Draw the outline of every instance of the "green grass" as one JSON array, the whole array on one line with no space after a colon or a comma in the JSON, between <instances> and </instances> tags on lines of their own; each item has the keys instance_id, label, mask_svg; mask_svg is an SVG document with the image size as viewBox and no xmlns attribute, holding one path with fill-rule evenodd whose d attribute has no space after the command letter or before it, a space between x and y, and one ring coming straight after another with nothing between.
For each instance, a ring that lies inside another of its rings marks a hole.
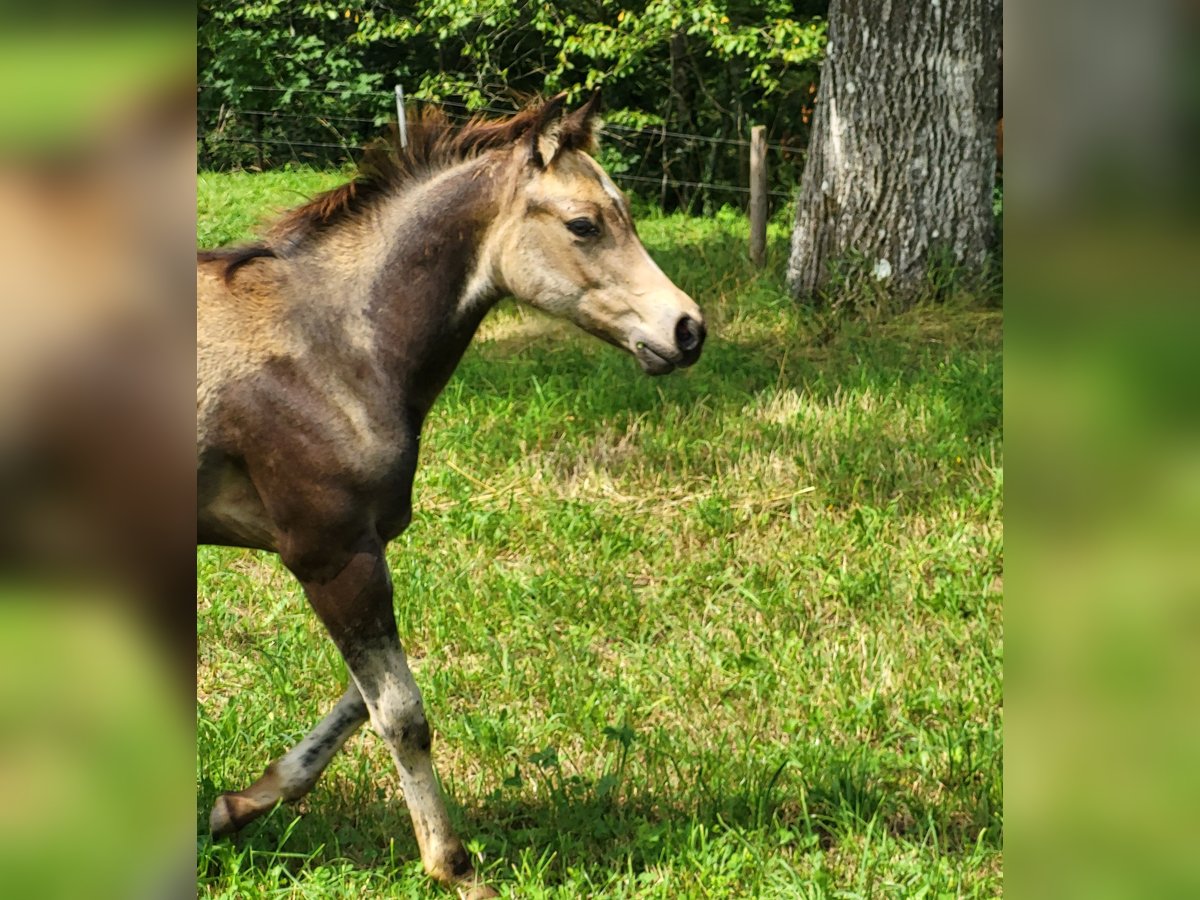
<instances>
[{"instance_id":1,"label":"green grass","mask_svg":"<svg viewBox=\"0 0 1200 900\"><path fill-rule=\"evenodd\" d=\"M811 312L788 300L780 281L787 227L773 225L770 269L759 275L745 261L746 224L736 213L705 219L647 218L639 228L652 255L707 312L711 338L697 367L662 379L645 378L628 357L578 332L507 303L493 313L427 423L412 528L389 548L399 624L435 730L435 757L455 818L479 865L507 897L991 897L1001 893L1001 326L999 311L963 295L864 320ZM308 799L279 808L232 840L210 841L206 815L218 791L243 787L314 724L340 694L348 676L293 581L272 556L206 547L199 552L198 881L208 897L425 897L437 892L423 876L389 753L368 729L351 740ZM260 212L337 181L338 175L300 172L200 176L201 241L207 245L248 237Z\"/></svg>"}]
</instances>

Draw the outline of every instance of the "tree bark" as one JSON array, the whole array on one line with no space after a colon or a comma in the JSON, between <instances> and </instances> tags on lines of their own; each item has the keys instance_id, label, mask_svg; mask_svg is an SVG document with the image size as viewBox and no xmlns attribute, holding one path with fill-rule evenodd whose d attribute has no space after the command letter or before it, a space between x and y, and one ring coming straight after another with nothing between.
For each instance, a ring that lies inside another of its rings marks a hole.
<instances>
[{"instance_id":1,"label":"tree bark","mask_svg":"<svg viewBox=\"0 0 1200 900\"><path fill-rule=\"evenodd\" d=\"M831 263L859 253L868 270L900 294L919 288L930 260L947 254L967 271L980 271L994 242L993 195L996 170L996 130L1001 32L1000 0L924 0L915 4L886 0L830 0L829 43L822 69L806 166L803 174L788 269L788 285L797 298L811 297L828 285Z\"/></svg>"}]
</instances>

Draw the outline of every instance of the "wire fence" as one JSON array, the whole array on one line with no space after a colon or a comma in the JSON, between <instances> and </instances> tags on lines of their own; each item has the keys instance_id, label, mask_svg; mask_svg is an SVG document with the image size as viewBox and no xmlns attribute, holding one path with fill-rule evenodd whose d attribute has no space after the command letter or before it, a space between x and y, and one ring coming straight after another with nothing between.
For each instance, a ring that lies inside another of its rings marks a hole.
<instances>
[{"instance_id":1,"label":"wire fence","mask_svg":"<svg viewBox=\"0 0 1200 900\"><path fill-rule=\"evenodd\" d=\"M656 126L627 126L616 124L605 124L605 131L612 131L632 133L644 133L703 142L749 147L750 141L745 139L708 136L667 130ZM347 89L284 88L267 86L238 86L240 91L275 93L299 93L343 97L351 96L385 98L390 102L394 100L394 93L390 91L366 91ZM468 110L468 115L482 113L507 116L519 111L514 108L506 109L489 106L473 106L460 102L448 100L435 101L406 97L406 101ZM794 153L797 149L783 144L767 142L767 148L779 152ZM210 84L199 84L200 89L218 90L221 86ZM376 120L341 117L350 120L364 122ZM251 109L243 112L256 112Z\"/></svg>"},{"instance_id":2,"label":"wire fence","mask_svg":"<svg viewBox=\"0 0 1200 900\"><path fill-rule=\"evenodd\" d=\"M245 166L268 168L288 161L321 165L344 164L364 149L371 136L397 116L394 92L328 88L288 88L238 85L235 95L256 94L263 100L241 108L227 103L198 105L201 164L218 168ZM660 126L639 126L605 123L601 161L614 179L641 196L653 192L661 205L699 210L717 203L712 194L737 197L743 203L748 194L749 140L721 135L690 134ZM766 143L775 160L770 198L777 201L792 200L804 149L783 143ZM517 111L491 106L474 106L454 100L436 101L406 97L406 105L435 105L453 120L465 120L480 114L507 116ZM285 101L297 94L328 98L334 102L351 100L369 109L347 111L344 106L326 113L308 108L298 112L279 108L267 98L275 97ZM200 84L201 91L224 91L221 85ZM689 177L677 177L672 170L688 170ZM375 115L355 115L350 112L369 112L373 107Z\"/></svg>"}]
</instances>

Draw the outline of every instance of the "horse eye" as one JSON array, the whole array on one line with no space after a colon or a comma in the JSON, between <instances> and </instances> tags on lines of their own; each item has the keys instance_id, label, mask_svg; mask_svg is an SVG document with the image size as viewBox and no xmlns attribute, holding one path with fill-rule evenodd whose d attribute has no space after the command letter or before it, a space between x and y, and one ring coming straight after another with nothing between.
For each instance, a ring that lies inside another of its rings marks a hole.
<instances>
[{"instance_id":1,"label":"horse eye","mask_svg":"<svg viewBox=\"0 0 1200 900\"><path fill-rule=\"evenodd\" d=\"M582 237L589 237L599 235L599 229L596 224L586 218L579 218L566 223L567 229L577 236Z\"/></svg>"}]
</instances>

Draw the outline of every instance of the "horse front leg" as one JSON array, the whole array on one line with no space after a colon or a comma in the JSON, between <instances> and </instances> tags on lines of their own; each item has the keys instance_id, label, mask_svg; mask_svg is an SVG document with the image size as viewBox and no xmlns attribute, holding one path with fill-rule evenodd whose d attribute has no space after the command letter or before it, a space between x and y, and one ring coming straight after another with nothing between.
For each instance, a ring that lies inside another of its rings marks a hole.
<instances>
[{"instance_id":1,"label":"horse front leg","mask_svg":"<svg viewBox=\"0 0 1200 900\"><path fill-rule=\"evenodd\" d=\"M375 731L387 742L397 767L425 869L436 881L459 888L462 895L473 900L498 896L492 889L478 883L467 853L453 829L431 759L432 734L425 715L423 701L400 643L394 616L392 586L383 555L383 546L375 539L364 539L334 574L330 575L331 566L314 567L300 576L305 592L342 654L361 695Z\"/></svg>"}]
</instances>

